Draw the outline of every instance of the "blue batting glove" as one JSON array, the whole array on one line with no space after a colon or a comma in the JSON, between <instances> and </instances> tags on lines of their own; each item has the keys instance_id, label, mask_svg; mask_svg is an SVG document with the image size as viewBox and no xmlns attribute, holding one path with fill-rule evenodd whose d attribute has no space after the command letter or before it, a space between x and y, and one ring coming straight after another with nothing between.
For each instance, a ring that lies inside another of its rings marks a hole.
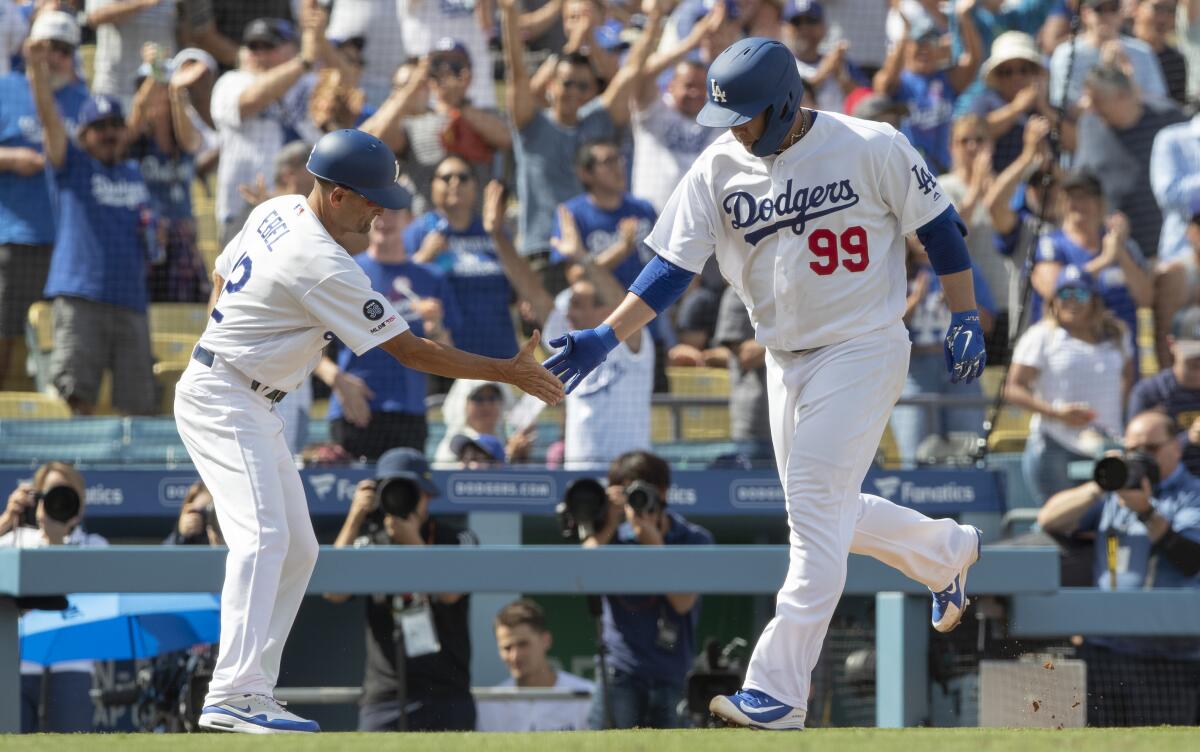
<instances>
[{"instance_id":1,"label":"blue batting glove","mask_svg":"<svg viewBox=\"0 0 1200 752\"><path fill-rule=\"evenodd\" d=\"M606 360L607 354L620 344L612 328L606 324L602 324L594 329L573 330L548 342L550 347L563 349L550 357L542 364L546 369L559 378L568 394L597 367Z\"/></svg>"},{"instance_id":2,"label":"blue batting glove","mask_svg":"<svg viewBox=\"0 0 1200 752\"><path fill-rule=\"evenodd\" d=\"M951 321L944 343L945 362L953 383L970 383L980 376L986 364L986 355L985 344L978 311L970 310L952 314Z\"/></svg>"}]
</instances>

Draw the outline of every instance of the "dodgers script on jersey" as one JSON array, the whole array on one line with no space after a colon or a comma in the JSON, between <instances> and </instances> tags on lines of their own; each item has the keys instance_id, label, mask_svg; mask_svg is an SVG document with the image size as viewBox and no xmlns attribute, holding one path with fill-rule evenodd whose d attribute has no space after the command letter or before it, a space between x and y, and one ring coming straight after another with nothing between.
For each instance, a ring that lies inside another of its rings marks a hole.
<instances>
[{"instance_id":1,"label":"dodgers script on jersey","mask_svg":"<svg viewBox=\"0 0 1200 752\"><path fill-rule=\"evenodd\" d=\"M903 136L891 126L821 111L805 137L778 156L755 158L728 131L703 151L673 193L646 242L660 257L697 274L715 251L722 273L749 309L759 343L790 352L835 344L900 321L905 303L904 236L932 220L951 205L924 161Z\"/></svg>"},{"instance_id":2,"label":"dodgers script on jersey","mask_svg":"<svg viewBox=\"0 0 1200 752\"><path fill-rule=\"evenodd\" d=\"M374 291L367 276L346 251L336 243L313 214L304 196L288 195L265 201L252 212L240 233L228 244L215 262L215 269L225 282L200 344L249 377L287 392L297 387L318 363L327 340L334 335L358 356L409 328L384 296Z\"/></svg>"}]
</instances>

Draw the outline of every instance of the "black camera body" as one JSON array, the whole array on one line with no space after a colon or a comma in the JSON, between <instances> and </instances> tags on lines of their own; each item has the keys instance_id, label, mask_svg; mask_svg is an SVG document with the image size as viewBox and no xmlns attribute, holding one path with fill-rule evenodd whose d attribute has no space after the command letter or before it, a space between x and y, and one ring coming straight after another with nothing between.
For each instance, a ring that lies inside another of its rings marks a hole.
<instances>
[{"instance_id":1,"label":"black camera body","mask_svg":"<svg viewBox=\"0 0 1200 752\"><path fill-rule=\"evenodd\" d=\"M1159 466L1153 456L1144 452L1124 452L1120 455L1104 457L1096 463L1093 473L1093 479L1103 490L1111 492L1129 489L1140 489L1143 479L1149 479L1151 486L1156 486L1160 480Z\"/></svg>"},{"instance_id":2,"label":"black camera body","mask_svg":"<svg viewBox=\"0 0 1200 752\"><path fill-rule=\"evenodd\" d=\"M379 481L376 490L376 496L380 510L385 514L400 518L406 518L415 511L421 499L421 491L416 482L408 478L400 477L390 477Z\"/></svg>"},{"instance_id":3,"label":"black camera body","mask_svg":"<svg viewBox=\"0 0 1200 752\"><path fill-rule=\"evenodd\" d=\"M38 503L42 503L46 516L60 523L66 523L78 515L82 507L82 501L76 490L68 485L59 485L51 488L44 492L34 492L35 503L23 510L21 522L22 526L37 527L36 508Z\"/></svg>"},{"instance_id":4,"label":"black camera body","mask_svg":"<svg viewBox=\"0 0 1200 752\"><path fill-rule=\"evenodd\" d=\"M646 481L637 480L628 484L625 489L626 503L641 515L653 515L662 509L664 505L656 488Z\"/></svg>"},{"instance_id":5,"label":"black camera body","mask_svg":"<svg viewBox=\"0 0 1200 752\"><path fill-rule=\"evenodd\" d=\"M566 487L563 498L556 506L556 514L562 536L569 540L584 540L605 526L607 519L607 496L604 486L592 478L577 478Z\"/></svg>"}]
</instances>

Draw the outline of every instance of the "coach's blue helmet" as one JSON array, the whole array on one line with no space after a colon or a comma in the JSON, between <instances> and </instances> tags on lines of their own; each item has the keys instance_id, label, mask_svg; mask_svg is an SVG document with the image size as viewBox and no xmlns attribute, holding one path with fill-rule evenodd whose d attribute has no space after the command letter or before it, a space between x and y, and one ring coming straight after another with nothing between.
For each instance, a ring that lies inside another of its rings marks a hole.
<instances>
[{"instance_id":1,"label":"coach's blue helmet","mask_svg":"<svg viewBox=\"0 0 1200 752\"><path fill-rule=\"evenodd\" d=\"M341 186L362 196L388 209L403 209L410 205L411 197L408 191L397 182L400 175L399 165L393 153L381 140L365 132L351 129L343 129L328 133L318 140L309 157L307 164L308 171L316 177Z\"/></svg>"},{"instance_id":2,"label":"coach's blue helmet","mask_svg":"<svg viewBox=\"0 0 1200 752\"><path fill-rule=\"evenodd\" d=\"M727 48L713 61L708 70L708 101L697 116L697 122L704 126L729 128L744 124L763 112L767 113L765 131L751 146L751 152L761 158L777 152L794 123L803 93L803 84L795 58L789 49L779 41L758 37L750 37L739 41Z\"/></svg>"}]
</instances>

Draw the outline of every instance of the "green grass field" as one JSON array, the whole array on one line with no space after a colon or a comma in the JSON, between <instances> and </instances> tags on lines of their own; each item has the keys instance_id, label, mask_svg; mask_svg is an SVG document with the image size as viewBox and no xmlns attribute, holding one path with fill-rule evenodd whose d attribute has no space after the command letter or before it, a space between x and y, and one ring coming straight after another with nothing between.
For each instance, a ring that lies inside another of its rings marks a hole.
<instances>
[{"instance_id":1,"label":"green grass field","mask_svg":"<svg viewBox=\"0 0 1200 752\"><path fill-rule=\"evenodd\" d=\"M346 733L267 737L232 734L172 735L41 735L0 737L0 750L7 752L65 752L78 749L99 752L190 752L194 750L304 752L322 750L376 751L382 749L410 752L689 752L770 752L776 750L798 750L820 752L896 752L1017 750L1021 752L1167 752L1200 750L1200 728L1011 730L1003 729L845 729L813 730L800 733L763 733L732 729L663 731L651 730L522 734L375 734Z\"/></svg>"}]
</instances>

